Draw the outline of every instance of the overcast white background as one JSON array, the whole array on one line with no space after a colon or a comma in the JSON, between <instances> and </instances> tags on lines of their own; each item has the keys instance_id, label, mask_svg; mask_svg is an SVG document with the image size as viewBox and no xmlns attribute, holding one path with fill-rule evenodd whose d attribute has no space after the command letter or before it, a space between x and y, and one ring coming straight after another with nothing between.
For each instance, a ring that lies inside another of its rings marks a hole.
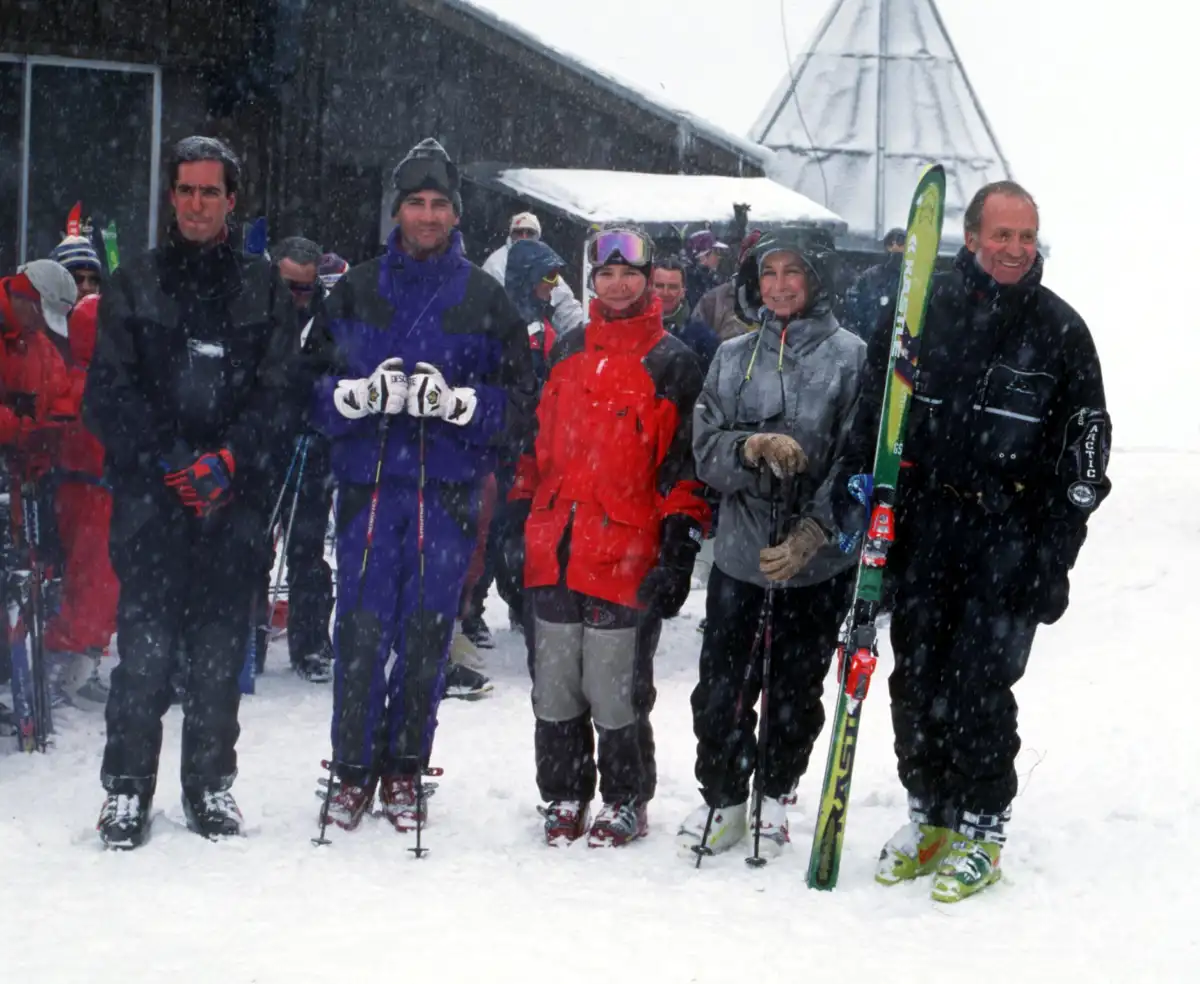
<instances>
[{"instance_id":1,"label":"overcast white background","mask_svg":"<svg viewBox=\"0 0 1200 984\"><path fill-rule=\"evenodd\" d=\"M1118 447L1200 447L1200 415L1192 398L1200 393L1200 272L1196 260L1200 221L1196 187L1200 172L1196 38L1200 22L1195 5L1177 0L940 0L938 7L1017 179L1028 185L1042 207L1043 230L1053 249L1044 280L1087 318L1103 360ZM778 0L605 0L601 3L565 3L561 0L473 0L547 41L744 136L787 69ZM783 0L793 58L802 51L829 5L828 0Z\"/></svg>"}]
</instances>

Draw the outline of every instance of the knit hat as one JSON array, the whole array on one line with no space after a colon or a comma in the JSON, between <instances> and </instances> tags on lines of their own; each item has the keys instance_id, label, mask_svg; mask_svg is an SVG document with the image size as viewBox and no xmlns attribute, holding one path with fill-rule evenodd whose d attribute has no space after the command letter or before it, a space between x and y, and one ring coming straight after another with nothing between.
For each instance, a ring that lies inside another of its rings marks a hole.
<instances>
[{"instance_id":1,"label":"knit hat","mask_svg":"<svg viewBox=\"0 0 1200 984\"><path fill-rule=\"evenodd\" d=\"M534 232L536 238L540 239L542 232L540 222L534 213L528 212L523 212L514 215L510 223L509 231L510 235L515 232L522 230Z\"/></svg>"},{"instance_id":2,"label":"knit hat","mask_svg":"<svg viewBox=\"0 0 1200 984\"><path fill-rule=\"evenodd\" d=\"M412 148L392 171L392 183L398 197L393 208L393 215L404 196L423 190L440 191L451 199L456 214L462 214L462 204L458 169L440 143L432 138L426 138Z\"/></svg>"},{"instance_id":3,"label":"knit hat","mask_svg":"<svg viewBox=\"0 0 1200 984\"><path fill-rule=\"evenodd\" d=\"M67 235L51 252L49 259L58 262L68 270L73 271L77 269L91 269L98 273L102 272L101 261L91 241L87 237Z\"/></svg>"},{"instance_id":4,"label":"knit hat","mask_svg":"<svg viewBox=\"0 0 1200 984\"><path fill-rule=\"evenodd\" d=\"M324 253L320 259L317 272L318 278L326 290L331 290L336 284L349 270L349 265L346 260L334 253Z\"/></svg>"},{"instance_id":5,"label":"knit hat","mask_svg":"<svg viewBox=\"0 0 1200 984\"><path fill-rule=\"evenodd\" d=\"M689 256L694 259L709 252L716 250L727 251L729 247L724 243L716 239L715 234L710 230L705 229L692 234L688 238L686 244L686 250Z\"/></svg>"}]
</instances>

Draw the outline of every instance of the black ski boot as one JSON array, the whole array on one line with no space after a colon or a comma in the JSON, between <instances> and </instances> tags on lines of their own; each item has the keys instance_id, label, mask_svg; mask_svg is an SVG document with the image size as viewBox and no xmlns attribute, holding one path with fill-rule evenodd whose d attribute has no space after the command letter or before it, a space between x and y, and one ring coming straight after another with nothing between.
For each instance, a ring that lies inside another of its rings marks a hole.
<instances>
[{"instance_id":1,"label":"black ski boot","mask_svg":"<svg viewBox=\"0 0 1200 984\"><path fill-rule=\"evenodd\" d=\"M150 835L150 815L153 795L125 792L109 792L104 801L96 828L105 847L115 850L131 850L143 845Z\"/></svg>"},{"instance_id":2,"label":"black ski boot","mask_svg":"<svg viewBox=\"0 0 1200 984\"><path fill-rule=\"evenodd\" d=\"M243 817L229 790L210 790L184 787L182 795L182 804L189 829L209 839L232 836L240 836L242 832Z\"/></svg>"}]
</instances>

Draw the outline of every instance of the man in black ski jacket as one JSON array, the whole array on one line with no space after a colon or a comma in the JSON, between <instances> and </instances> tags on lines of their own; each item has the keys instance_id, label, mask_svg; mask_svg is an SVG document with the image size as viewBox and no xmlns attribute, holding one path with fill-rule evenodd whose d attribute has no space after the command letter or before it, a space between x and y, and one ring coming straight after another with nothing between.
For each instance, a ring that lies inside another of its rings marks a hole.
<instances>
[{"instance_id":1,"label":"man in black ski jacket","mask_svg":"<svg viewBox=\"0 0 1200 984\"><path fill-rule=\"evenodd\" d=\"M1086 324L1072 308L1041 284L1042 260L1037 248L1038 212L1032 197L1014 182L983 187L966 211L965 242L952 271L935 277L923 333L906 438L897 512L896 545L889 555L888 572L895 582L895 606L890 630L896 665L889 682L900 779L908 792L911 821L883 848L876 879L887 885L936 871L933 899L956 902L998 880L1000 852L1017 784L1014 762L1020 745L1012 687L1024 673L1037 625L1058 620L1068 604L1068 573L1076 561L1091 513L1110 491L1106 471L1110 434L1099 360ZM853 442L859 468L869 472L874 453L893 317L889 308L872 338Z\"/></svg>"},{"instance_id":2,"label":"man in black ski jacket","mask_svg":"<svg viewBox=\"0 0 1200 984\"><path fill-rule=\"evenodd\" d=\"M328 631L333 604L332 571L325 557L325 544L331 510L334 484L331 469L329 440L305 424L293 444L294 463L285 470L291 472L283 500L280 519L282 535L289 536L287 543L287 639L291 668L300 678L313 683L327 683L332 677L332 645ZM322 257L321 246L310 240L294 235L273 246L270 253L281 285L290 295L295 311L295 326L302 344L309 338L309 326L323 309L329 291L317 274ZM265 666L272 575L266 573L260 592L256 646L257 672L261 674ZM300 494L294 497L298 481Z\"/></svg>"},{"instance_id":3,"label":"man in black ski jacket","mask_svg":"<svg viewBox=\"0 0 1200 984\"><path fill-rule=\"evenodd\" d=\"M100 305L100 331L83 398L85 422L106 447L105 472L113 493L110 553L121 587L117 618L120 655L106 709L107 741L100 775L107 794L97 827L106 846L130 849L145 842L156 784L164 715L171 701L170 677L177 645L187 657L181 772L184 812L190 828L207 837L240 834L242 817L229 791L237 771L239 676L247 646L255 581L266 546L265 528L312 382L303 376L291 302L264 258L239 255L228 245L226 219L235 202L240 165L231 151L217 139L191 136L177 144L169 173L175 221L165 245L128 260L116 271Z\"/></svg>"}]
</instances>

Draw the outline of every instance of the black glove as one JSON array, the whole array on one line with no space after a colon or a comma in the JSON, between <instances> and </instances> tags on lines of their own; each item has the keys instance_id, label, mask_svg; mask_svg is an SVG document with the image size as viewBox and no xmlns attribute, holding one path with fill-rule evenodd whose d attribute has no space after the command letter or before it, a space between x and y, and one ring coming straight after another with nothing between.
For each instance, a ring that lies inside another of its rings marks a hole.
<instances>
[{"instance_id":1,"label":"black glove","mask_svg":"<svg viewBox=\"0 0 1200 984\"><path fill-rule=\"evenodd\" d=\"M1035 553L1026 589L1026 609L1037 622L1048 625L1057 622L1065 612L1069 602L1069 572L1074 564L1086 535L1086 526L1075 527L1055 522L1045 530Z\"/></svg>"},{"instance_id":2,"label":"black glove","mask_svg":"<svg viewBox=\"0 0 1200 984\"><path fill-rule=\"evenodd\" d=\"M499 549L495 561L495 578L497 590L504 602L520 611L524 588L525 548L525 525L531 511L532 499L520 499L505 504L501 515L500 534L497 545Z\"/></svg>"},{"instance_id":3,"label":"black glove","mask_svg":"<svg viewBox=\"0 0 1200 984\"><path fill-rule=\"evenodd\" d=\"M699 551L703 535L700 525L687 516L677 514L666 517L662 522L659 560L656 566L648 572L638 589L638 601L656 614L664 618L671 618L678 614L689 594L695 559Z\"/></svg>"}]
</instances>

